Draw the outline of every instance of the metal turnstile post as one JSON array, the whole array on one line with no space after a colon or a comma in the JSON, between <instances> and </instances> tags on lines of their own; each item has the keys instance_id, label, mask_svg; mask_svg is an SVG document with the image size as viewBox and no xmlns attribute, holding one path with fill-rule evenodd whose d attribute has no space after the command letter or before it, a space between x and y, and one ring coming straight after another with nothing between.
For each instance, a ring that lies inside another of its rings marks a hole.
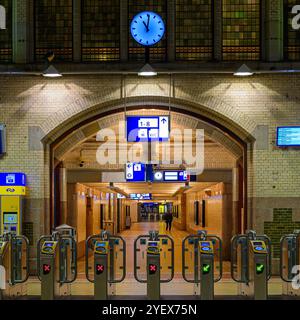
<instances>
[{"instance_id":1,"label":"metal turnstile post","mask_svg":"<svg viewBox=\"0 0 300 320\"><path fill-rule=\"evenodd\" d=\"M147 300L160 300L161 294L161 283L169 283L174 277L174 242L172 238L167 235L159 235L158 231L150 231L148 235L142 235L137 238L134 243L134 276L137 281L141 283L145 283L147 286ZM144 266L139 265L140 261L145 259L142 258L146 255L146 262ZM165 259L166 260L162 263L161 259ZM164 268L164 272L160 271ZM145 270L145 273L142 271Z\"/></svg>"},{"instance_id":2,"label":"metal turnstile post","mask_svg":"<svg viewBox=\"0 0 300 320\"><path fill-rule=\"evenodd\" d=\"M242 294L251 296L256 300L267 300L268 296L268 281L271 276L271 240L265 235L256 235L256 231L249 231L245 234L236 236L231 239L231 275L234 281L240 283L241 291Z\"/></svg>"},{"instance_id":3,"label":"metal turnstile post","mask_svg":"<svg viewBox=\"0 0 300 320\"><path fill-rule=\"evenodd\" d=\"M183 239L182 246L182 275L184 280L190 283L194 283L196 285L200 285L200 300L214 300L214 290L215 282L221 281L222 275L222 242L220 238L215 235L207 235L207 231L201 230L195 235L190 235Z\"/></svg>"},{"instance_id":4,"label":"metal turnstile post","mask_svg":"<svg viewBox=\"0 0 300 320\"><path fill-rule=\"evenodd\" d=\"M87 280L94 284L94 300L108 300L108 285L122 282L126 276L126 244L123 238L118 236L112 236L108 231L103 231L98 235L90 236L86 241L85 261L86 261L85 267ZM118 269L122 270L121 277L117 278L115 262L115 258L118 254L122 254L123 258L118 261L120 264ZM90 255L91 251L93 254L93 272L94 276L92 276L90 270L92 269L89 265ZM116 247L119 246L118 253Z\"/></svg>"}]
</instances>

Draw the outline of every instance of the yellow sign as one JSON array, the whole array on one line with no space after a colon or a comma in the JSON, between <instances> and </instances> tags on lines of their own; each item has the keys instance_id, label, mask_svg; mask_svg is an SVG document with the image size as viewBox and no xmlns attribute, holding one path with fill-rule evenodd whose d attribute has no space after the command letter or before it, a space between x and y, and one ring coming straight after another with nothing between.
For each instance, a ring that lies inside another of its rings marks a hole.
<instances>
[{"instance_id":1,"label":"yellow sign","mask_svg":"<svg viewBox=\"0 0 300 320\"><path fill-rule=\"evenodd\" d=\"M0 195L25 195L26 193L26 187L22 186L0 186Z\"/></svg>"}]
</instances>

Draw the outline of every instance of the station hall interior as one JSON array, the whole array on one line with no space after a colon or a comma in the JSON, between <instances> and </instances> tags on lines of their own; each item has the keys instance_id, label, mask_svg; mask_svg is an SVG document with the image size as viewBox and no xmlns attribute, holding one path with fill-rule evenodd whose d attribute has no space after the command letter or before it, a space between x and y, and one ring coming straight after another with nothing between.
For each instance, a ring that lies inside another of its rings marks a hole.
<instances>
[{"instance_id":1,"label":"station hall interior","mask_svg":"<svg viewBox=\"0 0 300 320\"><path fill-rule=\"evenodd\" d=\"M170 299L235 300L300 299L300 290L294 286L294 267L300 264L300 106L300 19L297 0L268 1L264 0L164 0L150 1L112 0L0 0L0 300L145 299L151 300Z\"/></svg>"}]
</instances>

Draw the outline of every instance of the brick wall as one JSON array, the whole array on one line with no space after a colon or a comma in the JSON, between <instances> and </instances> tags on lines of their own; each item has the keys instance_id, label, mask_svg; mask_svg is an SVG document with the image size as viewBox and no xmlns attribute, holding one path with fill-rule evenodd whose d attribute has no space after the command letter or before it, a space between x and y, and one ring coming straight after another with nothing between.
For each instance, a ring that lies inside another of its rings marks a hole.
<instances>
[{"instance_id":1,"label":"brick wall","mask_svg":"<svg viewBox=\"0 0 300 320\"><path fill-rule=\"evenodd\" d=\"M293 149L283 150L275 148L275 133L277 125L292 125L299 124L300 114L299 102L300 94L300 77L295 74L285 74L283 75L257 75L250 78L239 79L230 75L174 75L174 94L171 100L173 106L207 116L236 133L240 138L248 142L255 138L257 126L264 126L268 129L266 141L260 141L260 135L254 145L249 144L248 155L248 194L252 207L254 227L263 232L263 221L271 221L273 207L284 208L292 201L296 221L300 221L300 174L300 163L299 150ZM121 76L65 76L60 79L47 79L35 77L0 76L0 122L7 124L7 155L0 160L0 171L24 171L28 177L28 191L25 221L34 223L35 242L38 235L43 232L48 220L49 196L49 153L47 144L41 144L40 140L50 142L83 120L125 105L121 95ZM168 105L169 77L159 76L154 79L143 79L133 76L129 76L126 83L128 105L145 108L150 105ZM39 128L40 136L38 140L39 145L33 145L33 138L30 134L32 127Z\"/></svg>"},{"instance_id":2,"label":"brick wall","mask_svg":"<svg viewBox=\"0 0 300 320\"><path fill-rule=\"evenodd\" d=\"M300 229L300 222L293 221L293 212L292 208L274 208L273 211L274 214L272 222L268 221L264 222L264 231L270 238L272 242L273 257L278 258L280 257L280 240L282 236L288 234L293 233L294 230Z\"/></svg>"}]
</instances>

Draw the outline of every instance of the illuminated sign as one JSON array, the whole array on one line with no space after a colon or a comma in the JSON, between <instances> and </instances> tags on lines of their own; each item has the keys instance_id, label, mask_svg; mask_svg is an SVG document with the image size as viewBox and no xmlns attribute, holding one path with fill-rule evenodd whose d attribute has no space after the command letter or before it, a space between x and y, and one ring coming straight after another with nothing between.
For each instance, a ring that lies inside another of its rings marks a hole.
<instances>
[{"instance_id":1,"label":"illuminated sign","mask_svg":"<svg viewBox=\"0 0 300 320\"><path fill-rule=\"evenodd\" d=\"M51 265L47 264L43 264L43 274L46 275L50 273L51 271Z\"/></svg>"},{"instance_id":2,"label":"illuminated sign","mask_svg":"<svg viewBox=\"0 0 300 320\"><path fill-rule=\"evenodd\" d=\"M0 173L0 186L26 186L26 175L23 173Z\"/></svg>"},{"instance_id":3,"label":"illuminated sign","mask_svg":"<svg viewBox=\"0 0 300 320\"><path fill-rule=\"evenodd\" d=\"M153 175L153 181L156 182L185 182L189 181L189 176L187 171L181 170L175 170L171 171L167 170L169 171L155 171Z\"/></svg>"},{"instance_id":4,"label":"illuminated sign","mask_svg":"<svg viewBox=\"0 0 300 320\"><path fill-rule=\"evenodd\" d=\"M105 269L104 265L100 264L96 264L96 274L98 275L102 274L105 270Z\"/></svg>"},{"instance_id":5,"label":"illuminated sign","mask_svg":"<svg viewBox=\"0 0 300 320\"><path fill-rule=\"evenodd\" d=\"M150 193L146 194L130 194L130 199L133 200L152 200L152 194L148 194Z\"/></svg>"},{"instance_id":6,"label":"illuminated sign","mask_svg":"<svg viewBox=\"0 0 300 320\"><path fill-rule=\"evenodd\" d=\"M292 28L295 30L299 30L300 28L300 5L296 5L292 7L292 14L296 14L295 15L292 20Z\"/></svg>"},{"instance_id":7,"label":"illuminated sign","mask_svg":"<svg viewBox=\"0 0 300 320\"><path fill-rule=\"evenodd\" d=\"M161 141L168 141L170 134L170 116L146 116L142 117L138 116L127 116L126 120L127 130L127 142L138 142Z\"/></svg>"},{"instance_id":8,"label":"illuminated sign","mask_svg":"<svg viewBox=\"0 0 300 320\"><path fill-rule=\"evenodd\" d=\"M1 4L0 7L0 28L1 30L5 30L6 28L6 10Z\"/></svg>"},{"instance_id":9,"label":"illuminated sign","mask_svg":"<svg viewBox=\"0 0 300 320\"><path fill-rule=\"evenodd\" d=\"M155 274L158 268L157 269L157 265L153 264L149 264L149 274Z\"/></svg>"},{"instance_id":10,"label":"illuminated sign","mask_svg":"<svg viewBox=\"0 0 300 320\"><path fill-rule=\"evenodd\" d=\"M300 126L291 126L289 127L278 127L277 130L277 146L282 147L290 147L294 146L295 147L299 147L300 145Z\"/></svg>"},{"instance_id":11,"label":"illuminated sign","mask_svg":"<svg viewBox=\"0 0 300 320\"><path fill-rule=\"evenodd\" d=\"M144 182L146 179L146 165L142 163L127 163L126 166L126 181L129 182Z\"/></svg>"},{"instance_id":12,"label":"illuminated sign","mask_svg":"<svg viewBox=\"0 0 300 320\"><path fill-rule=\"evenodd\" d=\"M204 274L204 275L209 273L211 269L211 265L209 264L203 264L202 267L202 274Z\"/></svg>"},{"instance_id":13,"label":"illuminated sign","mask_svg":"<svg viewBox=\"0 0 300 320\"><path fill-rule=\"evenodd\" d=\"M263 273L264 271L265 266L262 264L257 263L256 266L256 274L258 274L258 275Z\"/></svg>"}]
</instances>

